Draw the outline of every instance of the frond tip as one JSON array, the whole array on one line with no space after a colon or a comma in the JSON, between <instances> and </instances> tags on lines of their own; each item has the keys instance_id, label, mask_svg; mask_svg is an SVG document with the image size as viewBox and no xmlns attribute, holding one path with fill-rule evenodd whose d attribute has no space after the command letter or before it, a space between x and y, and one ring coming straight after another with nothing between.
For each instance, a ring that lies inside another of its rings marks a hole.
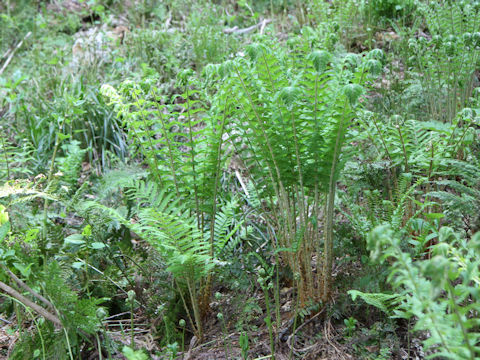
<instances>
[{"instance_id":1,"label":"frond tip","mask_svg":"<svg viewBox=\"0 0 480 360\"><path fill-rule=\"evenodd\" d=\"M348 84L344 86L343 90L351 105L355 105L357 102L359 98L363 93L364 89L361 85L357 84Z\"/></svg>"},{"instance_id":2,"label":"frond tip","mask_svg":"<svg viewBox=\"0 0 480 360\"><path fill-rule=\"evenodd\" d=\"M301 93L300 89L294 86L289 86L282 89L281 89L277 95L288 107L292 106L294 103L299 97Z\"/></svg>"},{"instance_id":3,"label":"frond tip","mask_svg":"<svg viewBox=\"0 0 480 360\"><path fill-rule=\"evenodd\" d=\"M308 57L312 62L315 69L318 73L323 73L326 69L329 63L331 62L332 56L330 53L324 50L316 50L309 54Z\"/></svg>"}]
</instances>

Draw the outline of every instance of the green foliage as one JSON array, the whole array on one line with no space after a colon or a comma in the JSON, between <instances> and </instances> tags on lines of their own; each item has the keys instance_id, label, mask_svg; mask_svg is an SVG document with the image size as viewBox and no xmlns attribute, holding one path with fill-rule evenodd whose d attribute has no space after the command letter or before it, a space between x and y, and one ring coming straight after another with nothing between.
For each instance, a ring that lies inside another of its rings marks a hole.
<instances>
[{"instance_id":1,"label":"green foliage","mask_svg":"<svg viewBox=\"0 0 480 360\"><path fill-rule=\"evenodd\" d=\"M169 32L153 28L145 28L147 29L135 30L125 39L127 55L133 58L140 64L146 64L157 72L162 87L167 88L164 90L169 90L174 87L176 75L188 62L187 56L188 52L184 45L171 49L170 44L174 43L181 44L183 40L179 32Z\"/></svg>"},{"instance_id":2,"label":"green foliage","mask_svg":"<svg viewBox=\"0 0 480 360\"><path fill-rule=\"evenodd\" d=\"M139 350L136 351L129 347L125 346L122 350L122 352L128 360L148 360L149 358L143 351Z\"/></svg>"},{"instance_id":3,"label":"green foliage","mask_svg":"<svg viewBox=\"0 0 480 360\"><path fill-rule=\"evenodd\" d=\"M302 297L315 292L315 297L326 296L326 289L314 289L320 280L316 280L311 272L310 257L318 251L317 219L307 220L306 213L318 214L320 205L319 193L328 193L330 208L329 215L333 214L333 200L336 182L343 164L342 151L348 127L355 114L355 108L364 88L358 83L369 76L366 64L353 54L334 60L326 51L318 50L311 52L301 43L290 51L285 51L264 40L246 47L248 58L239 58L206 70L207 76L218 75L223 83L216 96L213 104L238 120L234 127L227 126L227 132L235 151L249 169L256 196L268 199L269 217L277 230L278 245L294 274L299 274ZM327 234L324 269L323 284L329 284L331 242ZM326 233L331 235L332 219L326 219ZM298 217L301 221L298 225L293 223Z\"/></svg>"},{"instance_id":4,"label":"green foliage","mask_svg":"<svg viewBox=\"0 0 480 360\"><path fill-rule=\"evenodd\" d=\"M398 17L402 16L406 17L411 15L416 8L417 4L417 0L363 0L362 3L363 10L366 16L374 17L372 18L377 19L394 19Z\"/></svg>"},{"instance_id":5,"label":"green foliage","mask_svg":"<svg viewBox=\"0 0 480 360\"><path fill-rule=\"evenodd\" d=\"M409 52L409 64L415 71L411 77L419 79L426 100L425 107L430 117L436 120L451 122L459 110L468 105L475 85L475 70L478 59L478 48L480 44L480 38L477 25L480 14L480 9L477 2L436 1L421 4L421 11L424 16L430 37L409 38L408 42Z\"/></svg>"},{"instance_id":6,"label":"green foliage","mask_svg":"<svg viewBox=\"0 0 480 360\"><path fill-rule=\"evenodd\" d=\"M62 316L62 323L73 336L83 331L88 334L94 334L98 329L99 324L96 315L97 305L104 301L96 299L79 299L77 294L70 290L63 277L65 276L58 263L53 262L49 265L45 275L43 286L46 294L51 301Z\"/></svg>"},{"instance_id":7,"label":"green foliage","mask_svg":"<svg viewBox=\"0 0 480 360\"><path fill-rule=\"evenodd\" d=\"M85 204L86 208L98 209L103 212L110 218L117 221L133 231L150 243L158 252L167 266L166 270L171 273L180 289L188 292L195 320L192 326L198 335L202 335L198 293L198 285L211 271L215 265L216 261L212 252L211 239L220 250L232 236L238 227L230 231L229 227L230 221L228 217L229 211L227 206L227 213L219 212L211 231L207 228L203 231L198 227L197 218L190 214L186 204L181 204L179 199L172 193L168 193L164 190L159 190L157 185L153 182L148 183L140 181L132 184L126 191L127 196L138 205L132 210L136 217L129 219L114 209L108 208L97 203L91 202ZM213 230L213 234L208 233Z\"/></svg>"},{"instance_id":8,"label":"green foliage","mask_svg":"<svg viewBox=\"0 0 480 360\"><path fill-rule=\"evenodd\" d=\"M141 154L158 184L168 188L186 201L196 201L189 204L199 213L203 211L210 212L214 205L212 196L216 191L221 166L224 161L222 145L226 118L219 114L205 115L200 92L190 88L189 79L191 74L187 72L178 75L185 92L174 97L175 104L162 104L162 98L155 84L156 73L151 69L145 68L145 76L140 86L128 80L122 85L120 94L109 85L102 86L102 93L114 104L119 117L123 118L128 129L135 154Z\"/></svg>"},{"instance_id":9,"label":"green foliage","mask_svg":"<svg viewBox=\"0 0 480 360\"><path fill-rule=\"evenodd\" d=\"M465 226L466 230L470 233L480 230L480 219L478 215L480 212L480 194L478 178L478 174L480 170L477 165L456 160L452 160L445 163L446 167L437 175L442 176L442 180L437 181L438 190L430 192L429 195L441 203L443 207L447 223L456 228L461 228Z\"/></svg>"},{"instance_id":10,"label":"green foliage","mask_svg":"<svg viewBox=\"0 0 480 360\"><path fill-rule=\"evenodd\" d=\"M222 19L222 8L212 4L208 2L201 5L194 5L194 9L187 25L187 30L192 34L188 40L191 49L196 70L199 71L206 65L212 63L218 63L226 60L228 54L235 53L236 49L237 39L223 32Z\"/></svg>"},{"instance_id":11,"label":"green foliage","mask_svg":"<svg viewBox=\"0 0 480 360\"><path fill-rule=\"evenodd\" d=\"M347 319L344 319L344 323L346 327L348 335L349 336L351 336L356 327L357 321L355 318L351 317Z\"/></svg>"},{"instance_id":12,"label":"green foliage","mask_svg":"<svg viewBox=\"0 0 480 360\"><path fill-rule=\"evenodd\" d=\"M431 248L432 258L414 262L410 254L402 249L399 238L387 225L376 227L372 232L368 240L368 245L372 252L372 257L383 262L388 260L391 264L391 273L388 279L402 298L402 304L395 310L396 316L408 318L416 317L415 330L429 330L429 335L424 342L425 347L432 351L431 359L439 356L451 359L473 359L477 357L479 352L476 342L478 338L478 326L479 320L477 315L479 300L477 291L479 279L477 252L480 238L478 233L468 240L448 227L440 228L438 235L438 244Z\"/></svg>"},{"instance_id":13,"label":"green foliage","mask_svg":"<svg viewBox=\"0 0 480 360\"><path fill-rule=\"evenodd\" d=\"M77 184L80 173L81 168L87 149L81 149L78 141L73 140L70 143L62 145L62 148L66 155L64 158L58 158L59 170L63 173L62 178L68 185L74 186Z\"/></svg>"},{"instance_id":14,"label":"green foliage","mask_svg":"<svg viewBox=\"0 0 480 360\"><path fill-rule=\"evenodd\" d=\"M188 210L179 203L179 199L174 200L174 195L159 191L154 183L148 184L140 182L127 194L137 201L139 206L136 212L138 216L138 223L131 225L131 229L147 239L152 245L156 247L165 258L168 266L167 270L173 273L178 280L189 279L197 280L208 273L214 264L209 259L209 245L208 238L203 237L195 222L195 218L188 215Z\"/></svg>"},{"instance_id":15,"label":"green foliage","mask_svg":"<svg viewBox=\"0 0 480 360\"><path fill-rule=\"evenodd\" d=\"M65 273L55 261L45 267L43 274L21 271L21 275L34 285L33 288L41 288L45 296L53 305L53 311L58 314L64 331L55 329L52 323L42 319L36 323L37 327L33 334L26 335L22 341L17 343L10 358L16 359L35 358L40 347L45 358L59 359L66 358L69 352L80 353L81 336L95 334L99 328L99 323L96 316L97 307L103 300L93 299L80 299L76 293L72 291L64 279ZM22 269L21 264L22 259L20 252L15 253L11 250L8 261L4 263L10 266L11 261L15 261L12 268ZM28 267L36 267L32 262Z\"/></svg>"},{"instance_id":16,"label":"green foliage","mask_svg":"<svg viewBox=\"0 0 480 360\"><path fill-rule=\"evenodd\" d=\"M256 351L249 331L267 331L258 317L265 316L273 358L281 351L276 338L290 335L288 345L297 353L299 337L310 333L296 321L315 323L326 305L333 326L344 330L343 349L357 358L378 359L401 357L404 349L414 356L404 320L423 333L425 352L433 358L478 358L478 233L480 228L478 47L479 1L362 0L144 1L93 0L76 2L0 1L0 181L0 280L43 307L55 318L46 320L21 297L5 297L0 306L11 329L22 333L10 356L14 359L100 357L139 359L153 357L135 340L147 328L161 349L154 355L173 359L184 353L189 332L202 342L204 321L212 309L221 310L218 325L226 333L234 326L241 335L238 345L224 336L226 357ZM128 310L127 348L111 334L114 322ZM103 56L81 61L82 44L92 43ZM295 302L293 331L281 332L287 309ZM318 357L307 338L302 357ZM222 291L223 297L210 298L215 291Z\"/></svg>"},{"instance_id":17,"label":"green foliage","mask_svg":"<svg viewBox=\"0 0 480 360\"><path fill-rule=\"evenodd\" d=\"M0 39L4 40L0 44L0 53L3 55L11 44L20 41L23 36L29 31L34 30L36 25L36 17L37 13L34 7L30 5L30 0L18 0L20 1L13 2L7 1L6 4L2 4L0 16Z\"/></svg>"},{"instance_id":18,"label":"green foliage","mask_svg":"<svg viewBox=\"0 0 480 360\"><path fill-rule=\"evenodd\" d=\"M0 151L1 155L0 160L0 179L4 180L23 178L33 173L28 166L33 162L33 150L31 145L26 141L22 141L22 143L17 145L16 144L5 139L5 135L0 133L2 139L0 142Z\"/></svg>"},{"instance_id":19,"label":"green foliage","mask_svg":"<svg viewBox=\"0 0 480 360\"><path fill-rule=\"evenodd\" d=\"M414 232L419 234L418 251L422 250L421 243L432 237L431 233L436 231L438 220L443 217L442 212L448 213L448 220L458 226L465 220L471 229L476 229L478 219L474 214L477 207L476 196L478 183L474 175L478 170L471 148L475 130L471 127L471 109L466 109L453 120L451 125L435 121L404 120L398 116L393 116L385 121L380 121L373 113L365 112L361 118L363 132L359 133L358 141L373 145L365 152L363 170L356 169L348 174L352 185L348 192L355 200L345 194L344 198L350 211L346 215L357 232L363 239L376 226L387 222L398 232ZM461 157L465 160L458 159L460 150Z\"/></svg>"},{"instance_id":20,"label":"green foliage","mask_svg":"<svg viewBox=\"0 0 480 360\"><path fill-rule=\"evenodd\" d=\"M354 302L358 296L360 298L368 304L375 307L379 309L388 315L392 315L392 310L397 308L402 299L396 294L372 293L365 293L355 290L349 290L348 292Z\"/></svg>"}]
</instances>

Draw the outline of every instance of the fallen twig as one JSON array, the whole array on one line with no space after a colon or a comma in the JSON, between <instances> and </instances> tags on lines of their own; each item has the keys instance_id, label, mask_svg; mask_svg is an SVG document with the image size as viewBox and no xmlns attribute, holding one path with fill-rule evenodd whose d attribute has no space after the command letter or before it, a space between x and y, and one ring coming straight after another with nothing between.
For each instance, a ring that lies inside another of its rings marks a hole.
<instances>
[{"instance_id":1,"label":"fallen twig","mask_svg":"<svg viewBox=\"0 0 480 360\"><path fill-rule=\"evenodd\" d=\"M11 48L7 49L7 51L2 55L1 59L3 59L7 57L9 54L10 56L10 54L12 50L12 48Z\"/></svg>"},{"instance_id":2,"label":"fallen twig","mask_svg":"<svg viewBox=\"0 0 480 360\"><path fill-rule=\"evenodd\" d=\"M26 306L32 309L46 319L50 321L59 326L63 326L59 318L42 307L24 296L6 284L0 281L0 289L20 302Z\"/></svg>"},{"instance_id":3,"label":"fallen twig","mask_svg":"<svg viewBox=\"0 0 480 360\"><path fill-rule=\"evenodd\" d=\"M292 349L295 354L304 353L311 349L315 347L315 344L309 346L302 349L296 349L295 346L294 339L295 341L295 336L299 330L300 330L304 327L311 322L321 314L323 313L325 309L322 309L321 311L314 315L294 330L294 332L289 336L287 340L287 344L290 349ZM292 341L293 339L293 343L292 345Z\"/></svg>"},{"instance_id":4,"label":"fallen twig","mask_svg":"<svg viewBox=\"0 0 480 360\"><path fill-rule=\"evenodd\" d=\"M1 318L0 317L0 321L2 321L6 323L7 324L11 324L11 322L5 319Z\"/></svg>"},{"instance_id":5,"label":"fallen twig","mask_svg":"<svg viewBox=\"0 0 480 360\"><path fill-rule=\"evenodd\" d=\"M0 70L0 75L2 74L12 59L18 49L22 46L24 41L29 37L31 36L32 32L28 32L25 36L16 46L10 54Z\"/></svg>"},{"instance_id":6,"label":"fallen twig","mask_svg":"<svg viewBox=\"0 0 480 360\"><path fill-rule=\"evenodd\" d=\"M37 298L41 301L48 307L54 309L54 307L50 301L49 301L44 297L36 292L27 285L21 280L12 272L2 264L2 267L7 273L17 284L19 286L30 293L32 295Z\"/></svg>"},{"instance_id":7,"label":"fallen twig","mask_svg":"<svg viewBox=\"0 0 480 360\"><path fill-rule=\"evenodd\" d=\"M236 26L232 28L227 28L222 31L226 34L244 34L249 33L257 29L258 28L260 28L262 33L266 25L270 23L273 20L269 19L263 19L262 21L255 25L249 26L251 27L241 29Z\"/></svg>"}]
</instances>

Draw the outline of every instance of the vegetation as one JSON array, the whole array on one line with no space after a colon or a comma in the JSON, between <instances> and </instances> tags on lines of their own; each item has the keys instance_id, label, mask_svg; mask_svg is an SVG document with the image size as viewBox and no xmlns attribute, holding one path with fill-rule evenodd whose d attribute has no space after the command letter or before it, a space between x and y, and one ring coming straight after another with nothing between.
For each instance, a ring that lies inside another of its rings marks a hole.
<instances>
[{"instance_id":1,"label":"vegetation","mask_svg":"<svg viewBox=\"0 0 480 360\"><path fill-rule=\"evenodd\" d=\"M436 0L227 0L57 1L7 0L0 5L0 357L15 359L447 359L476 359L480 357L480 1Z\"/></svg>"}]
</instances>

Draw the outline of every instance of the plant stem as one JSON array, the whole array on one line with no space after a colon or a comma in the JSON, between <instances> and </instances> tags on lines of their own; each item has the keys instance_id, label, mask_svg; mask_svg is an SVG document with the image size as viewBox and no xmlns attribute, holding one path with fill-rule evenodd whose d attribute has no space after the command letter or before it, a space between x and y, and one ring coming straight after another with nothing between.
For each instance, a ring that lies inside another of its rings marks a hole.
<instances>
[{"instance_id":1,"label":"plant stem","mask_svg":"<svg viewBox=\"0 0 480 360\"><path fill-rule=\"evenodd\" d=\"M130 302L130 317L131 335L131 346L129 346L133 349L135 348L134 339L134 314L133 316L134 308L134 300L133 298Z\"/></svg>"},{"instance_id":2,"label":"plant stem","mask_svg":"<svg viewBox=\"0 0 480 360\"><path fill-rule=\"evenodd\" d=\"M471 360L475 360L475 351L470 341L467 330L464 323L462 318L459 312L457 304L455 300L454 289L450 281L448 279L447 281L447 288L448 288L451 305L456 315L458 320L458 324L459 324L462 331L463 336L469 350L470 354L470 358Z\"/></svg>"},{"instance_id":3,"label":"plant stem","mask_svg":"<svg viewBox=\"0 0 480 360\"><path fill-rule=\"evenodd\" d=\"M60 320L57 316L52 314L40 306L24 296L17 291L6 284L0 281L0 289L23 304L23 305L31 308L46 319L54 323L55 325L62 326L62 324Z\"/></svg>"},{"instance_id":4,"label":"plant stem","mask_svg":"<svg viewBox=\"0 0 480 360\"><path fill-rule=\"evenodd\" d=\"M47 256L46 252L47 238L47 230L48 200L46 197L44 202L43 217L43 237L40 246L41 251L43 258L44 266L48 265L47 264ZM53 152L49 172L47 178L47 185L48 187L52 179L55 165L55 161L58 149L61 141L59 135L57 133ZM62 120L59 127L59 133L62 133L63 129L64 121Z\"/></svg>"},{"instance_id":5,"label":"plant stem","mask_svg":"<svg viewBox=\"0 0 480 360\"><path fill-rule=\"evenodd\" d=\"M5 141L3 137L3 134L1 134L0 137L2 144L2 150L4 154L5 161L7 173L7 182L10 178L10 173L9 162L7 152L7 150L5 146ZM2 119L4 118L0 119L0 120L4 120Z\"/></svg>"},{"instance_id":6,"label":"plant stem","mask_svg":"<svg viewBox=\"0 0 480 360\"><path fill-rule=\"evenodd\" d=\"M271 359L275 360L275 345L273 333L272 322L270 311L270 304L268 290L268 286L269 285L266 284L262 285L264 292L265 296L266 308L266 317L265 321L267 325L269 333L270 341L271 355L272 353Z\"/></svg>"},{"instance_id":7,"label":"plant stem","mask_svg":"<svg viewBox=\"0 0 480 360\"><path fill-rule=\"evenodd\" d=\"M227 344L227 331L225 323L225 318L224 320L223 315L221 321L222 321L223 339L225 355L225 359L228 360L229 358L229 354Z\"/></svg>"},{"instance_id":8,"label":"plant stem","mask_svg":"<svg viewBox=\"0 0 480 360\"><path fill-rule=\"evenodd\" d=\"M66 329L64 327L63 329L67 343L68 351L69 351L69 355L71 360L74 360L73 353L72 351L70 342L68 334Z\"/></svg>"},{"instance_id":9,"label":"plant stem","mask_svg":"<svg viewBox=\"0 0 480 360\"><path fill-rule=\"evenodd\" d=\"M341 138L343 130L344 114L343 114L340 120L339 128L337 134L330 172L329 184L327 198L326 210L324 250L323 282L323 288L322 299L326 304L330 293L333 259L333 218L336 187L336 179L335 175L340 149ZM348 106L345 102L345 108Z\"/></svg>"},{"instance_id":10,"label":"plant stem","mask_svg":"<svg viewBox=\"0 0 480 360\"><path fill-rule=\"evenodd\" d=\"M298 310L300 302L299 299L298 293L297 292L297 297L294 315L294 320L292 332L293 336L293 341L294 341L297 324L298 314ZM294 344L291 344L290 349L289 355L288 359L291 360L293 359L293 350Z\"/></svg>"}]
</instances>

